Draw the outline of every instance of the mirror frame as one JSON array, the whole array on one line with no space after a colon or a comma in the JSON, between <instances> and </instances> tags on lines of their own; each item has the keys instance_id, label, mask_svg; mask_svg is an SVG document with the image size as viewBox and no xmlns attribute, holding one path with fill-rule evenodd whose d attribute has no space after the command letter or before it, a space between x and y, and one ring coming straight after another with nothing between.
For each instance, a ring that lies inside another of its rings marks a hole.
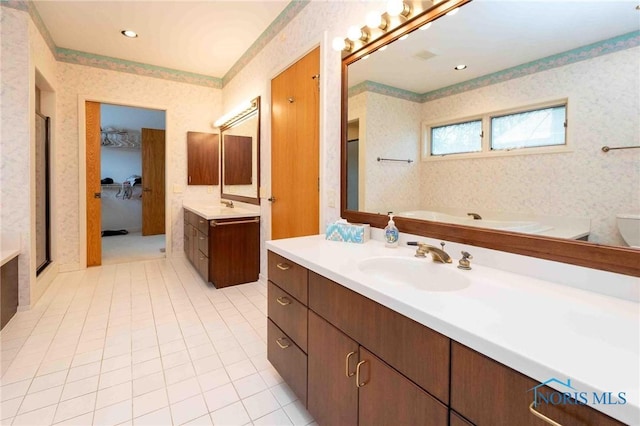
<instances>
[{"instance_id":1,"label":"mirror frame","mask_svg":"<svg viewBox=\"0 0 640 426\"><path fill-rule=\"evenodd\" d=\"M609 246L582 241L487 229L422 220L404 218L396 216L393 221L401 232L454 242L553 261L633 276L640 277L640 250L625 247ZM341 133L341 217L355 223L367 223L376 228L384 228L388 220L387 215L347 210L347 146L348 96L348 65L354 62L427 23L437 19L451 10L464 5L472 0L450 0L442 2L418 15L359 49L344 56L342 60Z\"/></svg>"},{"instance_id":2,"label":"mirror frame","mask_svg":"<svg viewBox=\"0 0 640 426\"><path fill-rule=\"evenodd\" d=\"M256 197L250 197L225 193L224 190L224 131L233 128L244 116L237 117L235 120L230 123L219 128L220 140L220 192L221 198L236 201L243 202L251 204L260 205L260 198L259 194L260 188L260 143L261 121L261 109L260 104L261 100L260 95L250 101L256 104L257 121L256 144L256 176L257 182L256 191Z\"/></svg>"}]
</instances>

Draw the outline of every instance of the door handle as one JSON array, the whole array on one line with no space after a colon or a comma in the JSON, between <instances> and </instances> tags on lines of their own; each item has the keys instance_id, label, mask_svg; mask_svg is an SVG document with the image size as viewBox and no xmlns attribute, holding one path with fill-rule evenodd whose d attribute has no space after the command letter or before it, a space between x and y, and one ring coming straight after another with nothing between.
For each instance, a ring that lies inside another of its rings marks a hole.
<instances>
[{"instance_id":1,"label":"door handle","mask_svg":"<svg viewBox=\"0 0 640 426\"><path fill-rule=\"evenodd\" d=\"M268 201L273 203L276 202L276 198L273 196L272 196L268 198Z\"/></svg>"},{"instance_id":2,"label":"door handle","mask_svg":"<svg viewBox=\"0 0 640 426\"><path fill-rule=\"evenodd\" d=\"M287 339L285 338L279 338L275 340L277 344L281 349L285 349L289 347L291 345L288 343L282 343L287 341Z\"/></svg>"},{"instance_id":3,"label":"door handle","mask_svg":"<svg viewBox=\"0 0 640 426\"><path fill-rule=\"evenodd\" d=\"M99 192L95 192L94 194L94 198L99 199L101 199L101 193Z\"/></svg>"},{"instance_id":4,"label":"door handle","mask_svg":"<svg viewBox=\"0 0 640 426\"><path fill-rule=\"evenodd\" d=\"M291 300L286 297L287 296L281 296L283 297L278 297L276 300L280 305L285 306L291 304Z\"/></svg>"},{"instance_id":5,"label":"door handle","mask_svg":"<svg viewBox=\"0 0 640 426\"><path fill-rule=\"evenodd\" d=\"M359 362L356 367L356 385L358 388L362 387L368 383L366 381L362 381L361 383L360 376L360 370L362 365L368 361L365 360L363 360Z\"/></svg>"},{"instance_id":6,"label":"door handle","mask_svg":"<svg viewBox=\"0 0 640 426\"><path fill-rule=\"evenodd\" d=\"M346 377L352 377L355 373L349 371L350 362L350 357L356 353L352 351L346 355L345 366L345 373Z\"/></svg>"}]
</instances>

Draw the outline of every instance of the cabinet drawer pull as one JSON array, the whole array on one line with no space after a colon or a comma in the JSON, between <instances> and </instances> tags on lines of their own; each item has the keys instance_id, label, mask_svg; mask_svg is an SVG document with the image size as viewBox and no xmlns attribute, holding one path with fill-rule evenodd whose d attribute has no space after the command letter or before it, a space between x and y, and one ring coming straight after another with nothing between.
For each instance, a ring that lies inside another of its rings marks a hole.
<instances>
[{"instance_id":1,"label":"cabinet drawer pull","mask_svg":"<svg viewBox=\"0 0 640 426\"><path fill-rule=\"evenodd\" d=\"M284 296L280 297L279 297L276 299L279 304L283 306L285 306L291 304L291 300L288 298Z\"/></svg>"},{"instance_id":2,"label":"cabinet drawer pull","mask_svg":"<svg viewBox=\"0 0 640 426\"><path fill-rule=\"evenodd\" d=\"M200 224L204 224L206 222L204 220L200 219L199 222Z\"/></svg>"},{"instance_id":3,"label":"cabinet drawer pull","mask_svg":"<svg viewBox=\"0 0 640 426\"><path fill-rule=\"evenodd\" d=\"M277 345L282 349L285 349L289 347L291 345L288 343L282 343L283 341L285 342L288 340L285 338L280 338L276 339L276 341Z\"/></svg>"},{"instance_id":4,"label":"cabinet drawer pull","mask_svg":"<svg viewBox=\"0 0 640 426\"><path fill-rule=\"evenodd\" d=\"M231 225L246 224L259 223L260 219L258 218L254 218L256 219L246 220L233 221L225 222L219 222L215 220L211 220L210 225L211 227L224 226Z\"/></svg>"},{"instance_id":5,"label":"cabinet drawer pull","mask_svg":"<svg viewBox=\"0 0 640 426\"><path fill-rule=\"evenodd\" d=\"M364 381L361 382L360 377L360 370L362 365L368 361L365 360L363 360L359 362L356 367L356 385L358 388L362 387L368 383Z\"/></svg>"},{"instance_id":6,"label":"cabinet drawer pull","mask_svg":"<svg viewBox=\"0 0 640 426\"><path fill-rule=\"evenodd\" d=\"M198 238L201 240L205 240L205 237L201 236Z\"/></svg>"},{"instance_id":7,"label":"cabinet drawer pull","mask_svg":"<svg viewBox=\"0 0 640 426\"><path fill-rule=\"evenodd\" d=\"M530 404L529 408L530 412L534 415L542 420L547 423L554 426L562 426L561 424L553 420L539 412L535 410L534 405L535 405L535 401L534 401Z\"/></svg>"},{"instance_id":8,"label":"cabinet drawer pull","mask_svg":"<svg viewBox=\"0 0 640 426\"><path fill-rule=\"evenodd\" d=\"M350 357L356 353L352 351L346 355L345 366L345 373L346 377L352 377L355 373L356 372L351 372L349 371L350 363Z\"/></svg>"},{"instance_id":9,"label":"cabinet drawer pull","mask_svg":"<svg viewBox=\"0 0 640 426\"><path fill-rule=\"evenodd\" d=\"M285 271L290 269L292 267L289 264L285 263L279 263L276 265L278 269Z\"/></svg>"}]
</instances>

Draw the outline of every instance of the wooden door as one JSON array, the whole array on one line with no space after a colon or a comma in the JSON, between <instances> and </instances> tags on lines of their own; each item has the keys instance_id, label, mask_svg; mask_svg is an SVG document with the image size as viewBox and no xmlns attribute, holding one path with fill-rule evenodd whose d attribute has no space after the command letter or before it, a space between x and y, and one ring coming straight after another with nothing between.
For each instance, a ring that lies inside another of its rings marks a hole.
<instances>
[{"instance_id":1,"label":"wooden door","mask_svg":"<svg viewBox=\"0 0 640 426\"><path fill-rule=\"evenodd\" d=\"M142 205L142 236L162 234L165 234L165 131L156 129L148 129L142 128L142 184L143 188Z\"/></svg>"},{"instance_id":2,"label":"wooden door","mask_svg":"<svg viewBox=\"0 0 640 426\"><path fill-rule=\"evenodd\" d=\"M449 413L447 407L412 382L390 367L364 348L360 346L360 359L363 363L360 367L360 381L358 409L359 425L413 425L436 426L447 426ZM421 356L417 353L413 355Z\"/></svg>"},{"instance_id":3,"label":"wooden door","mask_svg":"<svg viewBox=\"0 0 640 426\"><path fill-rule=\"evenodd\" d=\"M319 77L319 47L310 53L272 80L271 87L272 103L271 107L272 145L272 223L271 238L276 239L316 234L319 233Z\"/></svg>"},{"instance_id":4,"label":"wooden door","mask_svg":"<svg viewBox=\"0 0 640 426\"><path fill-rule=\"evenodd\" d=\"M101 191L101 168L100 149L101 145L100 140L101 136L100 129L101 118L100 117L100 103L87 101L85 102L86 126L86 201L87 224L86 228L87 242L87 266L97 266L101 265L101 201L100 197Z\"/></svg>"},{"instance_id":5,"label":"wooden door","mask_svg":"<svg viewBox=\"0 0 640 426\"><path fill-rule=\"evenodd\" d=\"M358 424L358 391L354 374L358 360L358 343L354 341L310 310L308 321L308 410L320 425L337 425L346 426Z\"/></svg>"}]
</instances>

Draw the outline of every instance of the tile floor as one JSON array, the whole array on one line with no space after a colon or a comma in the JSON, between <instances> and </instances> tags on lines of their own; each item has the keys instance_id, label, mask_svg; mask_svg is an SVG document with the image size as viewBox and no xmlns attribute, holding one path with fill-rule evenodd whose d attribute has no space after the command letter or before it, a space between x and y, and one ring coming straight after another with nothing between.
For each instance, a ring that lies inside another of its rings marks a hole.
<instances>
[{"instance_id":1,"label":"tile floor","mask_svg":"<svg viewBox=\"0 0 640 426\"><path fill-rule=\"evenodd\" d=\"M204 283L184 258L125 263L60 274L35 307L28 311L18 313L0 333L1 365L0 392L0 425L125 425L301 425L316 424L266 358L266 285L262 281L218 290Z\"/></svg>"},{"instance_id":2,"label":"tile floor","mask_svg":"<svg viewBox=\"0 0 640 426\"><path fill-rule=\"evenodd\" d=\"M121 263L126 263L134 261L164 258L165 254L164 250L165 246L165 235L142 236L140 232L132 232L125 235L102 237L102 265Z\"/></svg>"}]
</instances>

